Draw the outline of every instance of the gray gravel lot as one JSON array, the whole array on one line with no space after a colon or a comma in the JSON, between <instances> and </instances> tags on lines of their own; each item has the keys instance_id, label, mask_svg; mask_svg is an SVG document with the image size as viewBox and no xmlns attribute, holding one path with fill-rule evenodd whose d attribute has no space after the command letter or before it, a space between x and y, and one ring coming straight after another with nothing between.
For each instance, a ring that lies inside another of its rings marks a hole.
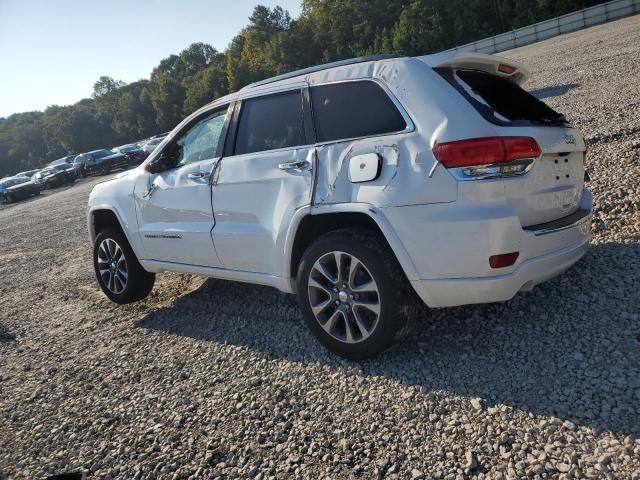
<instances>
[{"instance_id":1,"label":"gray gravel lot","mask_svg":"<svg viewBox=\"0 0 640 480\"><path fill-rule=\"evenodd\" d=\"M137 305L116 307L100 293L93 276L85 223L86 198L95 181L0 210L0 479L35 479L69 470L84 470L94 478L444 478L448 479L585 478L640 478L640 58L640 15L512 51L505 54L528 64L536 74L527 86L566 115L585 133L590 145L588 164L596 201L593 249L568 273L506 303L425 312L415 336L390 355L362 363L341 360L324 352L302 323L294 298L267 288L172 274L160 275L152 296Z\"/></svg>"}]
</instances>

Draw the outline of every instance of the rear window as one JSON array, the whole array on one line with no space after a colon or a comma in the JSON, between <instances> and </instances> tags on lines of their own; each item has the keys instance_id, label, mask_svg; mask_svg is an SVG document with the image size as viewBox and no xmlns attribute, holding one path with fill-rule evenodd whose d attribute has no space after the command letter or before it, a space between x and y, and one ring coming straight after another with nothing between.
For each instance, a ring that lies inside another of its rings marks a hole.
<instances>
[{"instance_id":1,"label":"rear window","mask_svg":"<svg viewBox=\"0 0 640 480\"><path fill-rule=\"evenodd\" d=\"M501 77L481 71L466 70L436 69L450 83L489 121L501 125L524 125L533 123L540 125L566 125L565 117L511 81Z\"/></svg>"},{"instance_id":2,"label":"rear window","mask_svg":"<svg viewBox=\"0 0 640 480\"><path fill-rule=\"evenodd\" d=\"M304 144L303 124L302 96L300 91L286 93L248 99L243 102L235 145L235 155L299 146Z\"/></svg>"},{"instance_id":3,"label":"rear window","mask_svg":"<svg viewBox=\"0 0 640 480\"><path fill-rule=\"evenodd\" d=\"M370 81L358 81L311 87L311 97L317 137L319 142L323 142L378 135L402 131L407 127L405 120L384 90L377 83Z\"/></svg>"}]
</instances>

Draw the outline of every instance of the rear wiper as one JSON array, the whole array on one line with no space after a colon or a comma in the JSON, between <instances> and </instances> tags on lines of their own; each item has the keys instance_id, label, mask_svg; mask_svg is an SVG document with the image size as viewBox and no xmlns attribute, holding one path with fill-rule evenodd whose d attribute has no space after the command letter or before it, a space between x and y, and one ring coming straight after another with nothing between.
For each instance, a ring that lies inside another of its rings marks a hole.
<instances>
[{"instance_id":1,"label":"rear wiper","mask_svg":"<svg viewBox=\"0 0 640 480\"><path fill-rule=\"evenodd\" d=\"M559 113L554 116L550 117L545 117L541 118L541 122L546 124L555 125L563 125L568 124L568 122L564 114Z\"/></svg>"}]
</instances>

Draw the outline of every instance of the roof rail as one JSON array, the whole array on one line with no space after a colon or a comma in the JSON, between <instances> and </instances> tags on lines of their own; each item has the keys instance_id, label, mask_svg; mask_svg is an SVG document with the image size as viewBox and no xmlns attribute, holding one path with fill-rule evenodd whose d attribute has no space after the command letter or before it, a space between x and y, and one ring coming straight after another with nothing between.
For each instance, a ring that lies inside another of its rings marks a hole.
<instances>
[{"instance_id":1,"label":"roof rail","mask_svg":"<svg viewBox=\"0 0 640 480\"><path fill-rule=\"evenodd\" d=\"M337 61L325 64L319 65L297 70L259 81L255 82L244 87L240 90L245 90L272 83L320 71L338 67L360 63L390 59L395 58L402 58L398 55L388 54L381 54L379 55L372 55L359 57Z\"/></svg>"}]
</instances>

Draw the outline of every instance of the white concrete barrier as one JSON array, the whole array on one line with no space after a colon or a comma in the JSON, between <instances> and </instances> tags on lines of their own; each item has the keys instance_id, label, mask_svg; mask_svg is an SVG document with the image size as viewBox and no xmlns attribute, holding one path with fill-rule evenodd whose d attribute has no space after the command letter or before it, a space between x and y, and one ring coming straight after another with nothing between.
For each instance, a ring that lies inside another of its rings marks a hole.
<instances>
[{"instance_id":1,"label":"white concrete barrier","mask_svg":"<svg viewBox=\"0 0 640 480\"><path fill-rule=\"evenodd\" d=\"M613 0L608 2L517 29L450 49L449 51L467 51L491 54L530 44L562 34L575 31L592 26L640 13L640 0Z\"/></svg>"}]
</instances>

